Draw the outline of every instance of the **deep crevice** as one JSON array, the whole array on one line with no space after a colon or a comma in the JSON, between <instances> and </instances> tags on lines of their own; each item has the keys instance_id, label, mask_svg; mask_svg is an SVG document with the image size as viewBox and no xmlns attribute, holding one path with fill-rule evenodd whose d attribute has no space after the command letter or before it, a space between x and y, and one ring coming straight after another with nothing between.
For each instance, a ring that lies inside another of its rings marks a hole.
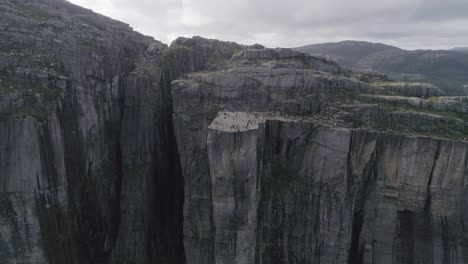
<instances>
[{"instance_id":1,"label":"deep crevice","mask_svg":"<svg viewBox=\"0 0 468 264\"><path fill-rule=\"evenodd\" d=\"M151 201L153 205L151 209L154 226L151 227L155 250L149 253L153 263L162 264L182 264L186 263L183 239L183 214L184 192L184 183L173 123L173 109L171 93L171 88L172 74L168 71L162 73L159 85L160 91L160 114L155 138L156 144L154 159L154 176L152 181L153 189Z\"/></svg>"},{"instance_id":2,"label":"deep crevice","mask_svg":"<svg viewBox=\"0 0 468 264\"><path fill-rule=\"evenodd\" d=\"M441 143L440 139L437 143L436 152L435 151L434 161L432 165L429 177L426 188L426 198L424 208L424 212L429 213L430 211L431 204L432 198L431 187L434 175L434 171L436 166L436 164L439 158L440 152L440 147Z\"/></svg>"},{"instance_id":3,"label":"deep crevice","mask_svg":"<svg viewBox=\"0 0 468 264\"><path fill-rule=\"evenodd\" d=\"M361 234L363 229L366 210L366 202L368 202L368 197L372 191L374 182L375 184L376 170L376 166L380 142L382 140L378 135L376 139L376 144L370 159L363 172L362 186L358 186L358 189L351 189L351 192L357 193L357 196L350 202L354 202L354 209L352 221L351 245L349 251L348 260L348 264L364 264L364 254L365 246L361 240ZM353 175L351 159L348 156L348 177L354 178L357 175ZM352 132L350 149L356 149L354 146L356 133ZM348 181L354 185L355 183L348 178ZM373 135L369 133L365 133L365 136ZM348 155L351 156L351 151Z\"/></svg>"}]
</instances>

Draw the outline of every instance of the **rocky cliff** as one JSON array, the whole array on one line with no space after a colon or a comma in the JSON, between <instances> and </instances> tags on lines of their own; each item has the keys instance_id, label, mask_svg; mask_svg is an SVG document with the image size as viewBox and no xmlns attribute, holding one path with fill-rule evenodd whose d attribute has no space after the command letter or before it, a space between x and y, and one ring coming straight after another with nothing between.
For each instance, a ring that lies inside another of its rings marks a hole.
<instances>
[{"instance_id":1,"label":"rocky cliff","mask_svg":"<svg viewBox=\"0 0 468 264\"><path fill-rule=\"evenodd\" d=\"M64 1L5 1L1 3L0 74L0 129L1 133L0 150L1 202L0 255L1 263L180 263L184 260L181 233L182 179L172 129L170 97L162 84L162 71L158 64L166 45L134 32L128 25L111 20Z\"/></svg>"},{"instance_id":2,"label":"rocky cliff","mask_svg":"<svg viewBox=\"0 0 468 264\"><path fill-rule=\"evenodd\" d=\"M465 103L452 97L437 97L441 91L429 85L405 84L364 83L348 77L350 73L335 67L333 63L293 53L285 57L280 56L283 50L258 50L244 52L233 57L232 68L224 71L195 73L173 82L174 123L185 182L184 227L184 241L187 263L463 263L467 262L464 229L466 157L467 143L459 140L465 137L465 117L461 108L441 109L438 105L449 107ZM250 59L239 64L239 57Z\"/></svg>"},{"instance_id":3,"label":"rocky cliff","mask_svg":"<svg viewBox=\"0 0 468 264\"><path fill-rule=\"evenodd\" d=\"M0 8L0 263L73 264L188 263L192 264L303 263L468 263L466 206L467 145L466 141L467 99L462 97L447 97L434 85L409 83L392 83L382 74L352 71L332 61L286 49L268 49L260 45L248 46L197 37L177 39L169 46L133 31L129 26L60 0L5 0Z\"/></svg>"}]
</instances>

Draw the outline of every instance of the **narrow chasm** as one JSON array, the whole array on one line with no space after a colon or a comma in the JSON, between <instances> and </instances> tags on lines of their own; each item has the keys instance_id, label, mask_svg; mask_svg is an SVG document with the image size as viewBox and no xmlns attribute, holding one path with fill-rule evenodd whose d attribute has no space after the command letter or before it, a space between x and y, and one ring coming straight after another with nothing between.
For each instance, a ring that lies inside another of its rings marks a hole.
<instances>
[{"instance_id":1,"label":"narrow chasm","mask_svg":"<svg viewBox=\"0 0 468 264\"><path fill-rule=\"evenodd\" d=\"M170 87L171 77L167 74L163 74L160 85L163 109L157 129L156 146L154 176L152 183L155 191L152 194L152 206L151 210L154 222L151 226L152 230L152 235L155 239L156 243L155 247L156 251L150 252L153 263L170 264L182 264L186 262L185 257L183 241L183 213L184 191L184 183L181 166L173 124L172 113L172 100L170 92L171 86Z\"/></svg>"},{"instance_id":2,"label":"narrow chasm","mask_svg":"<svg viewBox=\"0 0 468 264\"><path fill-rule=\"evenodd\" d=\"M350 140L350 152L347 160L348 188L347 192L349 204L354 204L354 209L352 216L351 243L348 256L348 264L361 264L365 263L365 255L366 245L362 238L367 211L366 207L375 188L376 175L375 171L379 148L374 147L368 155L363 154L366 152L363 146L367 145L371 142L375 140L377 147L379 138L367 133L362 133L353 131ZM362 179L354 172L362 165Z\"/></svg>"}]
</instances>

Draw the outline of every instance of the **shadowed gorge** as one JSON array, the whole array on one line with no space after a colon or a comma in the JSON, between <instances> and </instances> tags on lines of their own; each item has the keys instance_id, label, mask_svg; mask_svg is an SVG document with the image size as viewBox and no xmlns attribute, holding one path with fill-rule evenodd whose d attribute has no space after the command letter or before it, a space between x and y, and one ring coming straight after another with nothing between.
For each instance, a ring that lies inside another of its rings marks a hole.
<instances>
[{"instance_id":1,"label":"shadowed gorge","mask_svg":"<svg viewBox=\"0 0 468 264\"><path fill-rule=\"evenodd\" d=\"M396 80L382 73L351 69L329 59L283 48L270 49L257 44L250 46L199 37L177 39L169 46L135 31L127 25L61 0L5 0L0 6L0 263L71 264L265 264L289 263L302 264L468 263L467 205L468 145L468 98L448 95L434 84Z\"/></svg>"}]
</instances>

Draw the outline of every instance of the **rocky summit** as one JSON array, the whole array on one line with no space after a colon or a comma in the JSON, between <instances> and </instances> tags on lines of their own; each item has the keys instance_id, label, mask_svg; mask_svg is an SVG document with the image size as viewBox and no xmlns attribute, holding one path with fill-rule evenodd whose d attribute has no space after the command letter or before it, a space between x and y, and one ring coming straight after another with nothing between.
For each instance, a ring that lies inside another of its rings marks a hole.
<instances>
[{"instance_id":1,"label":"rocky summit","mask_svg":"<svg viewBox=\"0 0 468 264\"><path fill-rule=\"evenodd\" d=\"M177 39L169 46L136 32L128 26L62 0L2 0L0 8L0 263L15 264L384 264L432 263L455 264L468 263L468 140L468 98L447 95L433 84L398 82L382 73L352 69L325 58L287 49L270 49L257 44L250 46L198 37Z\"/></svg>"}]
</instances>

